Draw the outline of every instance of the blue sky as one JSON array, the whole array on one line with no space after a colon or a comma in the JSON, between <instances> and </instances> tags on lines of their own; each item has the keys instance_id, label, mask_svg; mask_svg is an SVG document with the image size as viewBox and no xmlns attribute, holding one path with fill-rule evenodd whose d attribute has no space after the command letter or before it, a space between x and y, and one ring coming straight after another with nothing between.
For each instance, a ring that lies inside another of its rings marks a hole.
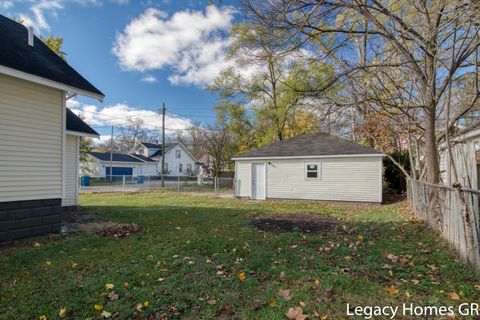
<instances>
[{"instance_id":1,"label":"blue sky","mask_svg":"<svg viewBox=\"0 0 480 320\"><path fill-rule=\"evenodd\" d=\"M64 36L64 50L67 54L67 61L107 96L103 104L81 96L69 102L69 107L82 111L88 122L103 134L109 133L108 124L118 125L128 117L141 116L149 130L159 129L159 117L155 116L163 101L167 104L167 128L185 128L192 121L199 121L205 124L213 122L215 115L212 109L218 99L215 95L207 92L205 88L225 65L224 55L228 42L228 32L232 24L240 19L237 1L225 1L213 7L207 6L207 0L162 0L158 1L126 0L0 0L0 13L9 17L14 16L22 18L25 24L34 26L37 34Z\"/></svg>"}]
</instances>

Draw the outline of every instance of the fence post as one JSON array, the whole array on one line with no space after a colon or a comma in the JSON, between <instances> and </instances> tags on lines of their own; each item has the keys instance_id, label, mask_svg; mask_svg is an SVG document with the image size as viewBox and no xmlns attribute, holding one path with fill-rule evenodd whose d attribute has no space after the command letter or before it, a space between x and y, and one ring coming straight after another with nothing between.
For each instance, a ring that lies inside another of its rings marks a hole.
<instances>
[{"instance_id":1,"label":"fence post","mask_svg":"<svg viewBox=\"0 0 480 320\"><path fill-rule=\"evenodd\" d=\"M177 191L179 194L180 190L180 176L177 176Z\"/></svg>"},{"instance_id":2,"label":"fence post","mask_svg":"<svg viewBox=\"0 0 480 320\"><path fill-rule=\"evenodd\" d=\"M152 177L148 176L146 177L148 177L147 184L147 190L150 190L150 178Z\"/></svg>"},{"instance_id":3,"label":"fence post","mask_svg":"<svg viewBox=\"0 0 480 320\"><path fill-rule=\"evenodd\" d=\"M122 176L123 186L123 192L125 192L125 184L126 180L125 179L125 175Z\"/></svg>"}]
</instances>

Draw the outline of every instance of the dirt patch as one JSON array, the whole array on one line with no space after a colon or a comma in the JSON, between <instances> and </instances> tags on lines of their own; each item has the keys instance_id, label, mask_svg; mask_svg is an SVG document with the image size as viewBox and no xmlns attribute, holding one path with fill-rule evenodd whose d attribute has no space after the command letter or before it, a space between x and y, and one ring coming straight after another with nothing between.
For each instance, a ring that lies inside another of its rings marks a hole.
<instances>
[{"instance_id":1,"label":"dirt patch","mask_svg":"<svg viewBox=\"0 0 480 320\"><path fill-rule=\"evenodd\" d=\"M385 193L383 195L383 199L382 204L384 205L388 205L393 204L400 203L406 200L408 195L404 194Z\"/></svg>"},{"instance_id":2,"label":"dirt patch","mask_svg":"<svg viewBox=\"0 0 480 320\"><path fill-rule=\"evenodd\" d=\"M105 236L110 236L122 238L132 234L142 232L142 228L135 224L120 224L109 221L104 221L100 220L95 212L80 209L76 211L67 212L64 217L64 222L62 226L62 233L83 232Z\"/></svg>"},{"instance_id":3,"label":"dirt patch","mask_svg":"<svg viewBox=\"0 0 480 320\"><path fill-rule=\"evenodd\" d=\"M110 236L117 237L121 238L126 237L132 234L138 233L143 231L142 228L134 224L122 224L124 225L119 225L108 227L101 229L96 233L103 236Z\"/></svg>"},{"instance_id":4,"label":"dirt patch","mask_svg":"<svg viewBox=\"0 0 480 320\"><path fill-rule=\"evenodd\" d=\"M257 218L251 221L252 225L263 231L274 232L293 232L314 233L318 233L335 230L341 225L342 221L334 217L326 216L310 215L304 214L306 215L290 215L268 216Z\"/></svg>"}]
</instances>

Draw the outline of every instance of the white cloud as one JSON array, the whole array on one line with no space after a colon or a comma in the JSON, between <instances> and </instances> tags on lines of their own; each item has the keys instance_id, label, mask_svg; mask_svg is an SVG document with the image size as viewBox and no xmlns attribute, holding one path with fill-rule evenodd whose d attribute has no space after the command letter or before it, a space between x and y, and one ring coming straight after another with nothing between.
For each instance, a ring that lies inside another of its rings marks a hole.
<instances>
[{"instance_id":1,"label":"white cloud","mask_svg":"<svg viewBox=\"0 0 480 320\"><path fill-rule=\"evenodd\" d=\"M155 76L151 75L145 75L141 80L142 82L153 83L157 82L157 78Z\"/></svg>"},{"instance_id":2,"label":"white cloud","mask_svg":"<svg viewBox=\"0 0 480 320\"><path fill-rule=\"evenodd\" d=\"M152 132L158 130L157 134L160 133L162 125L162 118L159 113L149 109L135 108L123 103L119 103L101 108L95 105L81 103L77 100L71 99L67 101L67 107L77 114L82 114L85 122L93 126L111 126L109 125L120 126L126 124L128 118L136 119L139 118L144 121L144 128ZM192 125L192 120L172 114L167 114L165 121L166 132L169 134L173 134L178 130L186 129Z\"/></svg>"},{"instance_id":3,"label":"white cloud","mask_svg":"<svg viewBox=\"0 0 480 320\"><path fill-rule=\"evenodd\" d=\"M201 86L212 83L218 74L227 64L225 60L225 53L230 40L226 35L233 23L235 11L232 7L226 6L219 8L211 5L206 8L205 12L188 10L179 11L170 16L160 9L150 8L128 24L122 32L117 35L113 50L119 61L120 66L125 70L143 72L171 68L174 73L168 79L174 84L189 84Z\"/></svg>"},{"instance_id":4,"label":"white cloud","mask_svg":"<svg viewBox=\"0 0 480 320\"><path fill-rule=\"evenodd\" d=\"M0 9L7 10L13 7L14 5L13 1L0 1Z\"/></svg>"}]
</instances>

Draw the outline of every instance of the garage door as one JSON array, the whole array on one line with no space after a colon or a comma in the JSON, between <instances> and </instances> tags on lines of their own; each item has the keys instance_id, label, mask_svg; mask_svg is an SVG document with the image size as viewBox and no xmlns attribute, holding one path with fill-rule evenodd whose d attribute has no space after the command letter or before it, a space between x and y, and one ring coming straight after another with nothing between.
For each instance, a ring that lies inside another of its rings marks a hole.
<instances>
[{"instance_id":1,"label":"garage door","mask_svg":"<svg viewBox=\"0 0 480 320\"><path fill-rule=\"evenodd\" d=\"M113 167L112 170L113 175L116 176L122 176L124 175L129 176L133 175L133 168L125 167ZM110 174L110 167L106 167L106 175L109 176Z\"/></svg>"}]
</instances>

